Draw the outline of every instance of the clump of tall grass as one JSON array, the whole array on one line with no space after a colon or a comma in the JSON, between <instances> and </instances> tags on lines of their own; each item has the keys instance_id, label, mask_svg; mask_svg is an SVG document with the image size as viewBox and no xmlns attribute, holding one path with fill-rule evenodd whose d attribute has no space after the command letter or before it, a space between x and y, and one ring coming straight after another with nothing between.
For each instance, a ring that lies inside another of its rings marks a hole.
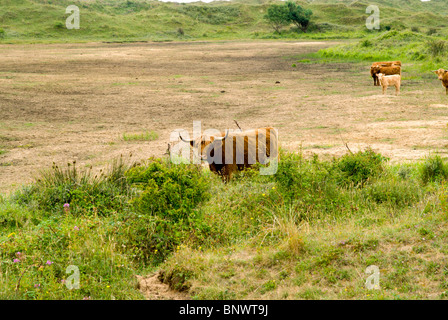
<instances>
[{"instance_id":1,"label":"clump of tall grass","mask_svg":"<svg viewBox=\"0 0 448 320\"><path fill-rule=\"evenodd\" d=\"M84 168L79 168L75 161L69 163L65 166L61 166L54 163L50 169L41 171L34 184L29 188L25 188L15 196L19 202L26 203L36 202L38 208L50 212L54 212L61 209L64 204L68 204L71 208L70 213L103 214L107 214L124 208L130 195L130 190L126 180L125 173L132 165L126 162L122 156L118 159L113 160L111 164L107 170L101 169L98 173L94 173L91 166Z\"/></svg>"},{"instance_id":2,"label":"clump of tall grass","mask_svg":"<svg viewBox=\"0 0 448 320\"><path fill-rule=\"evenodd\" d=\"M426 44L427 49L430 54L434 57L436 57L445 54L447 50L447 42L443 40L431 39Z\"/></svg>"},{"instance_id":3,"label":"clump of tall grass","mask_svg":"<svg viewBox=\"0 0 448 320\"><path fill-rule=\"evenodd\" d=\"M336 165L340 172L338 180L341 184L345 185L352 184L356 186L365 184L368 180L381 174L384 170L384 164L388 159L368 148L367 150L348 154L339 159L338 160Z\"/></svg>"},{"instance_id":4,"label":"clump of tall grass","mask_svg":"<svg viewBox=\"0 0 448 320\"><path fill-rule=\"evenodd\" d=\"M279 247L286 252L287 252L292 256L298 256L306 250L306 246L304 240L304 232L309 224L300 217L301 214L297 207L293 206L277 206L274 210L270 210L271 218L263 229L263 240L267 238L271 240L277 239L273 241L279 242Z\"/></svg>"},{"instance_id":5,"label":"clump of tall grass","mask_svg":"<svg viewBox=\"0 0 448 320\"><path fill-rule=\"evenodd\" d=\"M40 177L36 178L36 187L41 188L60 186L69 184L76 185L82 185L98 181L98 179L92 179L91 166L86 170L79 170L76 165L76 161L71 162L67 163L67 167L61 167L54 162L51 169L42 170L40 173Z\"/></svg>"},{"instance_id":6,"label":"clump of tall grass","mask_svg":"<svg viewBox=\"0 0 448 320\"><path fill-rule=\"evenodd\" d=\"M442 158L438 155L430 156L425 159L425 161L421 165L421 169L420 169L422 181L425 183L444 180L448 179L448 167Z\"/></svg>"},{"instance_id":7,"label":"clump of tall grass","mask_svg":"<svg viewBox=\"0 0 448 320\"><path fill-rule=\"evenodd\" d=\"M408 206L417 203L423 196L423 190L417 181L409 179L410 180L402 180L389 174L388 176L378 180L364 188L363 191L367 201L379 204L385 204L397 208Z\"/></svg>"}]
</instances>

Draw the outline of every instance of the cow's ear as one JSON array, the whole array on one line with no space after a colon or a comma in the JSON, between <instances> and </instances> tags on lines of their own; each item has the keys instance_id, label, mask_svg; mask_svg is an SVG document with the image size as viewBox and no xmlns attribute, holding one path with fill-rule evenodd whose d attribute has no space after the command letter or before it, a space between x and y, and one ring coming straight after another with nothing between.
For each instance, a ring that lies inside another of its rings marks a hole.
<instances>
[{"instance_id":1,"label":"cow's ear","mask_svg":"<svg viewBox=\"0 0 448 320\"><path fill-rule=\"evenodd\" d=\"M444 70L444 73L447 73L448 71L448 70Z\"/></svg>"}]
</instances>

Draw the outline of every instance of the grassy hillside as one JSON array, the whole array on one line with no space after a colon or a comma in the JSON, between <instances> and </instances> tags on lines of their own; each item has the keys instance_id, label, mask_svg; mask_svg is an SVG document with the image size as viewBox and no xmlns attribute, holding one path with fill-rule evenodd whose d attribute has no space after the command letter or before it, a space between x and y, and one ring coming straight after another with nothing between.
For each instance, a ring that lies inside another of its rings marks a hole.
<instances>
[{"instance_id":1,"label":"grassy hillside","mask_svg":"<svg viewBox=\"0 0 448 320\"><path fill-rule=\"evenodd\" d=\"M121 158L99 176L93 176L88 169L78 169L75 162L45 170L36 182L6 198L0 198L0 299L142 299L136 287L135 275L159 270L163 281L176 290L186 292L195 299L436 299L447 297L447 217L448 211L445 181L448 176L448 166L439 156L433 156L420 163L391 165L386 158L370 150L327 161L303 158L300 150L296 153L282 153L277 174L270 176L259 176L257 169L239 175L228 185L223 184L218 177L193 165L172 165L165 159L155 159L137 165ZM380 290L370 290L365 287L366 275L364 271L370 265L380 266ZM65 285L69 278L68 266L76 266L80 273L80 288L70 290Z\"/></svg>"},{"instance_id":2,"label":"grassy hillside","mask_svg":"<svg viewBox=\"0 0 448 320\"><path fill-rule=\"evenodd\" d=\"M364 27L367 16L365 12L368 5L377 4L381 11L381 27L396 30L419 28L424 32L431 30L442 35L447 35L444 17L448 12L447 0L435 0L424 3L418 0L378 1L355 1L317 0L310 3L301 0L297 1L313 11L312 22L308 33L297 32L293 27L286 27L281 35L275 34L263 18L269 4L279 1L240 1L184 4L169 3L147 0L74 0L0 0L0 41L4 42L25 41L91 41L95 40L122 41L198 40L211 39L304 38L345 38L362 37L371 33ZM80 30L66 30L65 21L68 16L65 12L65 7L75 4L81 9Z\"/></svg>"}]
</instances>

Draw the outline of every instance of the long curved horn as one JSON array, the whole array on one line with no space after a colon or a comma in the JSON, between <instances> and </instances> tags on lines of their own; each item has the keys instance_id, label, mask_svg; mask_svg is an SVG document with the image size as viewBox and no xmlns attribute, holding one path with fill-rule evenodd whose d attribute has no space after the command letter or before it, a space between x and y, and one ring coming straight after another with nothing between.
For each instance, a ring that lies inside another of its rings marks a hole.
<instances>
[{"instance_id":1,"label":"long curved horn","mask_svg":"<svg viewBox=\"0 0 448 320\"><path fill-rule=\"evenodd\" d=\"M183 138L182 137L179 131L179 136L180 140L182 140L184 142L188 143L192 145L194 144L194 140L193 139L189 140L187 140Z\"/></svg>"},{"instance_id":2,"label":"long curved horn","mask_svg":"<svg viewBox=\"0 0 448 320\"><path fill-rule=\"evenodd\" d=\"M179 131L179 136L182 141L188 143L192 143L193 142L192 138L191 140L187 140L182 137L180 132Z\"/></svg>"},{"instance_id":3,"label":"long curved horn","mask_svg":"<svg viewBox=\"0 0 448 320\"><path fill-rule=\"evenodd\" d=\"M226 132L226 135L223 137L215 137L215 140L220 141L224 140L228 137L229 131L228 129Z\"/></svg>"}]
</instances>

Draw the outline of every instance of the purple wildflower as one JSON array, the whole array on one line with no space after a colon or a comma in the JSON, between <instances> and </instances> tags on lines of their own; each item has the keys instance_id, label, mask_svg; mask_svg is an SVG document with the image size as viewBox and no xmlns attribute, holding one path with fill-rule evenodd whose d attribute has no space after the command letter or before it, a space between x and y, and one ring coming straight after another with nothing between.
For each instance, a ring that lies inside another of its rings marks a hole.
<instances>
[{"instance_id":1,"label":"purple wildflower","mask_svg":"<svg viewBox=\"0 0 448 320\"><path fill-rule=\"evenodd\" d=\"M69 208L70 207L69 203L66 203L62 206L65 208Z\"/></svg>"},{"instance_id":2,"label":"purple wildflower","mask_svg":"<svg viewBox=\"0 0 448 320\"><path fill-rule=\"evenodd\" d=\"M13 262L16 263L20 262L20 260L18 259L14 259Z\"/></svg>"},{"instance_id":3,"label":"purple wildflower","mask_svg":"<svg viewBox=\"0 0 448 320\"><path fill-rule=\"evenodd\" d=\"M74 230L75 230L79 231L79 227L75 226L74 225Z\"/></svg>"},{"instance_id":4,"label":"purple wildflower","mask_svg":"<svg viewBox=\"0 0 448 320\"><path fill-rule=\"evenodd\" d=\"M53 263L53 262L49 260L45 263L48 265L54 264Z\"/></svg>"}]
</instances>

